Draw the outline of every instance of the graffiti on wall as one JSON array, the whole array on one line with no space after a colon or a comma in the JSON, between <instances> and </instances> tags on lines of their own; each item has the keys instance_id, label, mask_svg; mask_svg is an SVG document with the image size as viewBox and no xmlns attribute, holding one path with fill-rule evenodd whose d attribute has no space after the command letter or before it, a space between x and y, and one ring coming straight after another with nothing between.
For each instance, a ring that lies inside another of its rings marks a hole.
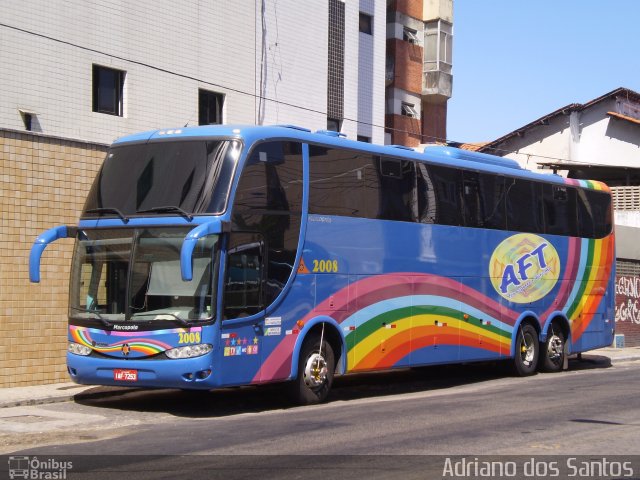
<instances>
[{"instance_id":1,"label":"graffiti on wall","mask_svg":"<svg viewBox=\"0 0 640 480\"><path fill-rule=\"evenodd\" d=\"M640 277L622 275L617 277L615 290L616 298L616 309L615 316L616 322L627 322L640 325Z\"/></svg>"}]
</instances>

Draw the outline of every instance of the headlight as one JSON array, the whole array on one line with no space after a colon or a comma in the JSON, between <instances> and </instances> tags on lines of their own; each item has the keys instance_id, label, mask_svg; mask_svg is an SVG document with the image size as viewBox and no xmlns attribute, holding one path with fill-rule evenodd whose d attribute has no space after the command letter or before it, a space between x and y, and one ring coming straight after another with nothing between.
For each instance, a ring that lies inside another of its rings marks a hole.
<instances>
[{"instance_id":1,"label":"headlight","mask_svg":"<svg viewBox=\"0 0 640 480\"><path fill-rule=\"evenodd\" d=\"M83 356L87 356L91 354L92 349L86 346L76 343L70 342L68 346L68 351L73 354Z\"/></svg>"},{"instance_id":2,"label":"headlight","mask_svg":"<svg viewBox=\"0 0 640 480\"><path fill-rule=\"evenodd\" d=\"M192 345L180 347L165 351L165 353L169 358L174 359L180 359L191 358L201 356L211 352L213 346L209 344L198 344L196 345Z\"/></svg>"}]
</instances>

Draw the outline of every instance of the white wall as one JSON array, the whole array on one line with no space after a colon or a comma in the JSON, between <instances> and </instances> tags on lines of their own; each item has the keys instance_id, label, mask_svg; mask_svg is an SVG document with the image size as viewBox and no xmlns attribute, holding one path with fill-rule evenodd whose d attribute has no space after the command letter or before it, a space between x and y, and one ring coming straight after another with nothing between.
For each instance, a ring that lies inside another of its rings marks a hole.
<instances>
[{"instance_id":1,"label":"white wall","mask_svg":"<svg viewBox=\"0 0 640 480\"><path fill-rule=\"evenodd\" d=\"M579 112L573 113L577 128L573 134L570 124L570 115L559 115L550 120L549 125L539 125L527 130L523 137L512 137L497 148L507 152L506 157L514 159L527 169L536 170L539 162L557 162L561 160L584 163L589 165L640 166L640 140L638 136L639 127L626 121L609 117L606 112L615 110L615 101L611 98Z\"/></svg>"},{"instance_id":2,"label":"white wall","mask_svg":"<svg viewBox=\"0 0 640 480\"><path fill-rule=\"evenodd\" d=\"M359 135L371 138L373 143L384 144L384 104L385 92L384 88L386 33L386 3L376 0L346 1L345 64L345 120L343 130L349 137L354 139ZM362 33L358 29L359 11L373 16L373 35Z\"/></svg>"},{"instance_id":3,"label":"white wall","mask_svg":"<svg viewBox=\"0 0 640 480\"><path fill-rule=\"evenodd\" d=\"M34 130L51 135L108 144L119 136L140 130L198 124L197 100L198 87L226 94L224 114L224 123L255 124L291 123L314 129L326 129L327 25L327 1L265 0L265 54L263 62L261 1L205 0L182 2L163 0L141 0L134 2L122 0L34 0L27 2L0 0L2 23L22 29L0 28L0 127L25 130L18 108L35 112ZM384 45L385 1L362 0L363 6L374 14L374 37L370 48L374 49L372 70L370 82L358 82L358 2L346 2L345 117L357 120L361 117L380 128L373 128L345 121L345 132L354 138L357 133L373 136L374 142L383 143L384 107ZM92 112L92 63L126 71L123 117ZM261 107L258 99L261 92L270 100L264 101ZM370 90L361 90L363 83L371 86ZM265 75L260 77L261 66Z\"/></svg>"}]
</instances>

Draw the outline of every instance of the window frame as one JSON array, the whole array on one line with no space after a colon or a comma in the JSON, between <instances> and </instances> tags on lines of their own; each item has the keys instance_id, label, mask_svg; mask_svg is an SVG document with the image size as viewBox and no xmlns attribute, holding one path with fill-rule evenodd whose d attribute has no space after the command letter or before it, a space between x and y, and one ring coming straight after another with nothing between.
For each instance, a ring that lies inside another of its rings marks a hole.
<instances>
[{"instance_id":1,"label":"window frame","mask_svg":"<svg viewBox=\"0 0 640 480\"><path fill-rule=\"evenodd\" d=\"M120 117L124 117L124 86L126 75L126 71L104 66L97 64L92 64L92 111L96 113L102 113ZM103 88L108 88L112 89L114 98L112 108L107 109L101 108L101 93ZM114 73L114 80L112 85L106 86L101 84L101 73L108 73L106 72Z\"/></svg>"},{"instance_id":2,"label":"window frame","mask_svg":"<svg viewBox=\"0 0 640 480\"><path fill-rule=\"evenodd\" d=\"M198 125L218 125L223 124L223 119L225 100L225 95L222 93L204 89L198 89ZM206 118L210 120L211 115L211 103L212 99L215 103L215 114L216 120L212 122L210 121L203 123L204 113L206 114ZM202 109L204 100L207 102L207 108L205 112Z\"/></svg>"},{"instance_id":3,"label":"window frame","mask_svg":"<svg viewBox=\"0 0 640 480\"><path fill-rule=\"evenodd\" d=\"M373 35L373 15L368 14L364 12L359 12L359 32L369 35Z\"/></svg>"}]
</instances>

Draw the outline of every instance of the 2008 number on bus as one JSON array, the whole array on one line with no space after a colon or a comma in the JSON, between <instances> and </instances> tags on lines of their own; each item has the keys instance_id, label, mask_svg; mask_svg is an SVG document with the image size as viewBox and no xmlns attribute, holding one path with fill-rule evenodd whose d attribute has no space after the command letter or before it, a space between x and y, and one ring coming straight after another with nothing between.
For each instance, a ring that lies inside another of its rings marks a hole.
<instances>
[{"instance_id":1,"label":"2008 number on bus","mask_svg":"<svg viewBox=\"0 0 640 480\"><path fill-rule=\"evenodd\" d=\"M338 260L313 260L313 273L334 273L338 272Z\"/></svg>"}]
</instances>

